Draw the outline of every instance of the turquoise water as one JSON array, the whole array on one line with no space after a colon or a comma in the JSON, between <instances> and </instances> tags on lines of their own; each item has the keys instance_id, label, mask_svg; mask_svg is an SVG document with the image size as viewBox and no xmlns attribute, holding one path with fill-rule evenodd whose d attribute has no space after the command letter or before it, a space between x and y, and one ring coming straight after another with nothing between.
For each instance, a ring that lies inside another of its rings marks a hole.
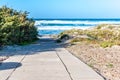
<instances>
[{"instance_id":1,"label":"turquoise water","mask_svg":"<svg viewBox=\"0 0 120 80\"><path fill-rule=\"evenodd\" d=\"M120 24L120 19L35 19L35 25L37 28L40 36L41 35L51 35L56 34L54 35L61 33L63 31L73 29L85 29L96 26L96 25L101 24Z\"/></svg>"}]
</instances>

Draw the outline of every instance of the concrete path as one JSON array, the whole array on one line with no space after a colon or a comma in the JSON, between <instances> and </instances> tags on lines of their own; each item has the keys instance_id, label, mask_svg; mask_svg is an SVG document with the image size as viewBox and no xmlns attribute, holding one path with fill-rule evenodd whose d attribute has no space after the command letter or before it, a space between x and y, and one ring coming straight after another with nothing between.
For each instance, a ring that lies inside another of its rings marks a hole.
<instances>
[{"instance_id":1,"label":"concrete path","mask_svg":"<svg viewBox=\"0 0 120 80\"><path fill-rule=\"evenodd\" d=\"M11 57L5 61L0 65L0 80L104 80L104 79L89 67L85 64L75 57L62 47L60 46L52 40L50 38L46 39L45 40L44 38L39 41L40 45L36 44L32 47L40 46L39 49L35 50L36 51L32 50L34 52L32 53L25 52L27 53L23 55L16 55Z\"/></svg>"}]
</instances>

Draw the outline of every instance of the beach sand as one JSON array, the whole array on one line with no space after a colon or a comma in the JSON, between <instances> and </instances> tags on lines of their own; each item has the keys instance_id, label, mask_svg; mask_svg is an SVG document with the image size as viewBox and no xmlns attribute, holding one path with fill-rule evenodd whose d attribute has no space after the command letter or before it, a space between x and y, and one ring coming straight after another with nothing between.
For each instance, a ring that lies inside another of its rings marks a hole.
<instances>
[{"instance_id":1,"label":"beach sand","mask_svg":"<svg viewBox=\"0 0 120 80\"><path fill-rule=\"evenodd\" d=\"M94 45L82 44L77 44L75 45L69 46L65 46L68 51L69 51L74 55L80 59L91 67L97 72L106 78L106 80L120 80L120 46L114 46L110 48L104 48L98 47Z\"/></svg>"}]
</instances>

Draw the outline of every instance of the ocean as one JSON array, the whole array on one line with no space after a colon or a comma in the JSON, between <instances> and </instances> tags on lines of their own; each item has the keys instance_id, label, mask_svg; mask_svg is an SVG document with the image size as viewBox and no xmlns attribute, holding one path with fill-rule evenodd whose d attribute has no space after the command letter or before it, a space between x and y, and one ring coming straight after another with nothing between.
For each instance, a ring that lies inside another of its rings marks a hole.
<instances>
[{"instance_id":1,"label":"ocean","mask_svg":"<svg viewBox=\"0 0 120 80\"><path fill-rule=\"evenodd\" d=\"M94 27L100 24L120 24L120 19L35 19L35 25L37 28L39 35L57 35L66 30L75 29L86 29L92 27Z\"/></svg>"}]
</instances>

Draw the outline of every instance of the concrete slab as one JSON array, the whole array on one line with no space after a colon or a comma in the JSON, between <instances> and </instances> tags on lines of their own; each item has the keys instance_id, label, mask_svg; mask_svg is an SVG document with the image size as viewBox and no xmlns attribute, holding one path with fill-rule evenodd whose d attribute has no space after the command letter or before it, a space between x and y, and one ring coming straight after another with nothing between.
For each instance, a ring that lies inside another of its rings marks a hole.
<instances>
[{"instance_id":1,"label":"concrete slab","mask_svg":"<svg viewBox=\"0 0 120 80\"><path fill-rule=\"evenodd\" d=\"M62 48L58 48L57 51L58 54L61 59L67 68L73 80L105 80L93 70L88 66L77 58L67 51L66 49Z\"/></svg>"},{"instance_id":2,"label":"concrete slab","mask_svg":"<svg viewBox=\"0 0 120 80\"><path fill-rule=\"evenodd\" d=\"M60 60L57 56L55 52L56 51L50 51L46 52L42 52L34 55L26 56L27 57L23 60L22 65L21 67L16 69L9 79L10 80L29 80L27 79L32 80L71 80L68 73L67 72L65 68Z\"/></svg>"},{"instance_id":3,"label":"concrete slab","mask_svg":"<svg viewBox=\"0 0 120 80\"><path fill-rule=\"evenodd\" d=\"M13 56L3 62L0 66L0 80L6 80L12 73L15 69L17 67L19 67L23 65L20 63L21 61L24 57L25 56Z\"/></svg>"},{"instance_id":4,"label":"concrete slab","mask_svg":"<svg viewBox=\"0 0 120 80\"><path fill-rule=\"evenodd\" d=\"M11 57L5 61L4 62L0 67L0 80L102 80L104 79L93 70L77 58L71 54L66 50L60 46L54 41L50 38L43 37L38 44L40 45L38 45L36 44L32 46L31 44L30 49L31 52L32 50L32 55L31 53L14 56ZM29 52L29 48L25 48L27 49L27 52Z\"/></svg>"}]
</instances>

